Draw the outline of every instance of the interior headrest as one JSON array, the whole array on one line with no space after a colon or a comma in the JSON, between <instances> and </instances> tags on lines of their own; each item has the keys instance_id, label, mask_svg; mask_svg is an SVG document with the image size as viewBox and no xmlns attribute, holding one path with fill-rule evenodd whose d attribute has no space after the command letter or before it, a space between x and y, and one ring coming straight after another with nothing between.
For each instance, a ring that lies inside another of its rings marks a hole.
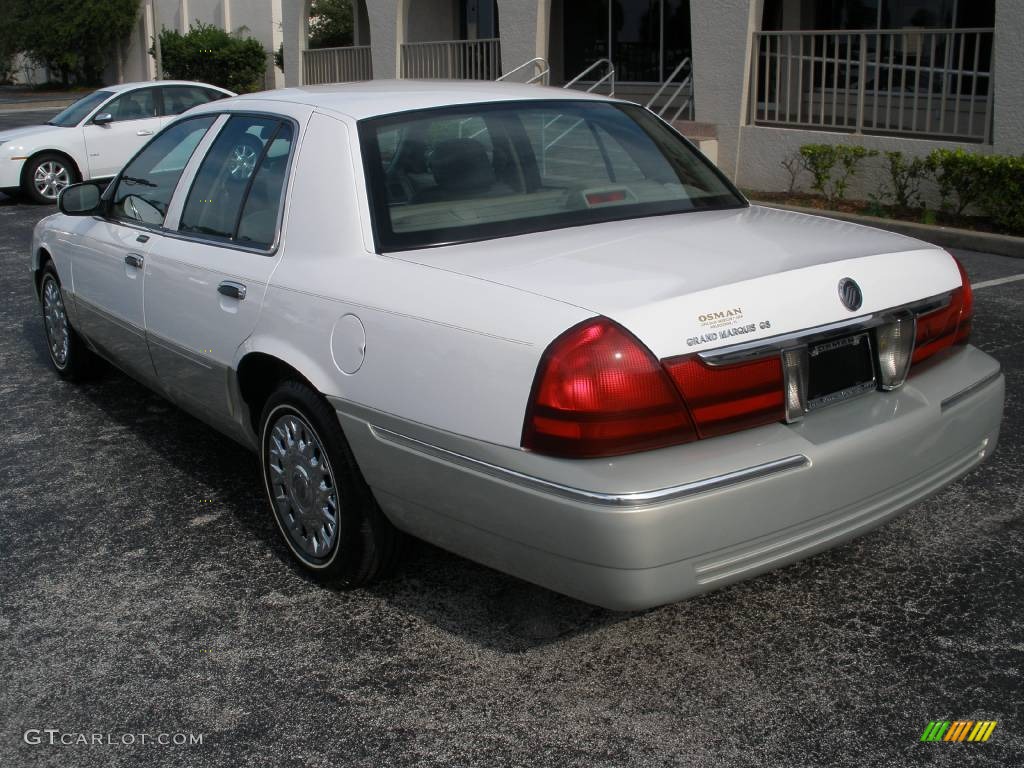
<instances>
[{"instance_id":1,"label":"interior headrest","mask_svg":"<svg viewBox=\"0 0 1024 768\"><path fill-rule=\"evenodd\" d=\"M470 138L447 139L437 144L430 158L430 167L437 185L444 190L452 192L470 192L489 188L495 181L495 174L485 148L480 142Z\"/></svg>"}]
</instances>

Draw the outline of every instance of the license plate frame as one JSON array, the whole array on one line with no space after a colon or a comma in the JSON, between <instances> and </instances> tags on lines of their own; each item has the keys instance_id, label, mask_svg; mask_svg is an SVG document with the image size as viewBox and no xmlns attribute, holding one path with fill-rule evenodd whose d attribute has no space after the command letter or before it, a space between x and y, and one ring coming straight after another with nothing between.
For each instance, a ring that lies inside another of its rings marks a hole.
<instances>
[{"instance_id":1,"label":"license plate frame","mask_svg":"<svg viewBox=\"0 0 1024 768\"><path fill-rule=\"evenodd\" d=\"M877 389L877 376L871 334L865 331L810 344L808 348L807 411L812 411L847 400Z\"/></svg>"}]
</instances>

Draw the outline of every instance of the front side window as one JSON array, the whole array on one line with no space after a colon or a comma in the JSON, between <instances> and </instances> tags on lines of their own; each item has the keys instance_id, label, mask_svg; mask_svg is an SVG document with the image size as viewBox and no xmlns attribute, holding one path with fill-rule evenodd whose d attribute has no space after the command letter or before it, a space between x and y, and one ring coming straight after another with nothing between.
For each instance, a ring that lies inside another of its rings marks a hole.
<instances>
[{"instance_id":1,"label":"front side window","mask_svg":"<svg viewBox=\"0 0 1024 768\"><path fill-rule=\"evenodd\" d=\"M174 124L151 141L125 168L119 178L111 198L111 214L113 218L155 226L162 225L172 196L185 166L205 134L216 119L216 114L181 121Z\"/></svg>"},{"instance_id":2,"label":"front side window","mask_svg":"<svg viewBox=\"0 0 1024 768\"><path fill-rule=\"evenodd\" d=\"M195 106L226 97L222 93L208 89L192 86L173 85L175 86L164 86L162 90L164 115L177 115Z\"/></svg>"},{"instance_id":3,"label":"front side window","mask_svg":"<svg viewBox=\"0 0 1024 768\"><path fill-rule=\"evenodd\" d=\"M452 107L360 121L359 130L379 249L393 251L646 216L745 206L745 201L708 161L645 109L628 105L581 101L541 101Z\"/></svg>"},{"instance_id":4,"label":"front side window","mask_svg":"<svg viewBox=\"0 0 1024 768\"><path fill-rule=\"evenodd\" d=\"M103 108L102 112L111 114L114 122L143 119L157 116L154 94L155 88L144 88L129 92L113 100Z\"/></svg>"},{"instance_id":5,"label":"front side window","mask_svg":"<svg viewBox=\"0 0 1024 768\"><path fill-rule=\"evenodd\" d=\"M273 117L238 115L229 120L212 145L201 165L186 200L179 227L179 231L266 249L272 244L276 230L279 206L292 142L292 126L287 122Z\"/></svg>"},{"instance_id":6,"label":"front side window","mask_svg":"<svg viewBox=\"0 0 1024 768\"><path fill-rule=\"evenodd\" d=\"M52 118L47 124L60 127L69 127L76 126L94 109L111 96L113 92L100 90L92 93L76 101Z\"/></svg>"}]
</instances>

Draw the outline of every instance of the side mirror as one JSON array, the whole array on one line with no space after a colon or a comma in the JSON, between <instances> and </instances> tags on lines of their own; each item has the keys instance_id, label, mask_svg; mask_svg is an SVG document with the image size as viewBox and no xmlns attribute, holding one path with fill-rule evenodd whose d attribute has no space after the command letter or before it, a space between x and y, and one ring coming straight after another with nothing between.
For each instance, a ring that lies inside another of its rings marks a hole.
<instances>
[{"instance_id":1,"label":"side mirror","mask_svg":"<svg viewBox=\"0 0 1024 768\"><path fill-rule=\"evenodd\" d=\"M70 185L63 190L58 199L58 208L61 213L71 216L89 216L100 212L102 187L98 182L83 182L76 184Z\"/></svg>"},{"instance_id":2,"label":"side mirror","mask_svg":"<svg viewBox=\"0 0 1024 768\"><path fill-rule=\"evenodd\" d=\"M92 122L97 125L107 125L113 121L113 117L111 113L107 112L100 112L93 118Z\"/></svg>"}]
</instances>

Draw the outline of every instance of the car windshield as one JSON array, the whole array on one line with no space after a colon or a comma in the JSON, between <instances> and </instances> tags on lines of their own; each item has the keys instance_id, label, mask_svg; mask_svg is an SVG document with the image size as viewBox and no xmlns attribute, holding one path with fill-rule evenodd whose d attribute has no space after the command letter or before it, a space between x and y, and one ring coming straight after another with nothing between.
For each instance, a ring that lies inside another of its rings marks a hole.
<instances>
[{"instance_id":1,"label":"car windshield","mask_svg":"<svg viewBox=\"0 0 1024 768\"><path fill-rule=\"evenodd\" d=\"M47 124L60 127L70 127L75 126L103 101L112 96L112 92L100 90L92 93L78 100L52 118Z\"/></svg>"},{"instance_id":2,"label":"car windshield","mask_svg":"<svg viewBox=\"0 0 1024 768\"><path fill-rule=\"evenodd\" d=\"M379 251L394 251L498 237L629 218L746 206L746 202L713 165L646 109L631 105L577 100L513 102L422 110L360 121L359 131Z\"/></svg>"}]
</instances>

